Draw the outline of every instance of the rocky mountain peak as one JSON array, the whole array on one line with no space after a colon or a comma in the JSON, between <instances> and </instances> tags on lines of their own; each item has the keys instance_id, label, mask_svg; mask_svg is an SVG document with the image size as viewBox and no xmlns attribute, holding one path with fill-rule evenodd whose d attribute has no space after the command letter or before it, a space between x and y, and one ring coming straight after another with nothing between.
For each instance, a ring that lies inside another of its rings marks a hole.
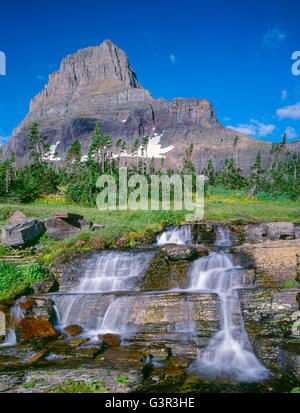
<instances>
[{"instance_id":1,"label":"rocky mountain peak","mask_svg":"<svg viewBox=\"0 0 300 413\"><path fill-rule=\"evenodd\" d=\"M31 101L30 108L30 113L41 108L41 107L64 102L79 98L85 95L99 95L118 92L127 88L143 89L138 81L135 73L131 67L128 60L127 55L110 40L106 39L98 46L93 46L82 49L73 54L66 56L62 61L58 71L49 76L49 81L44 90L40 93Z\"/></svg>"},{"instance_id":2,"label":"rocky mountain peak","mask_svg":"<svg viewBox=\"0 0 300 413\"><path fill-rule=\"evenodd\" d=\"M167 166L176 169L185 155L186 148L192 143L194 148L193 154L195 163L200 170L207 165L208 159L212 159L214 168L219 169L223 164L225 159L234 156L235 150L233 145L235 136L239 136L238 150L239 154L239 165L243 168L249 168L254 162L259 149L265 162L268 158L271 147L270 143L259 141L232 130L224 128L218 121L212 104L206 99L176 97L171 101L162 98L154 99L148 90L144 89L138 81L125 53L110 40L106 39L100 45L87 47L65 57L62 61L58 71L49 76L49 81L42 92L33 99L30 106L30 111L20 125L16 127L10 140L1 147L3 160L14 152L18 163L26 163L28 155L28 136L33 122L37 122L39 130L45 140L58 155L58 159L64 159L73 141L78 138L81 142L83 154L87 154L93 132L97 122L100 122L103 133L107 133L116 141L121 138L129 149L135 142L137 137L148 135L153 140L151 156L165 154ZM299 151L299 146L293 149Z\"/></svg>"}]
</instances>

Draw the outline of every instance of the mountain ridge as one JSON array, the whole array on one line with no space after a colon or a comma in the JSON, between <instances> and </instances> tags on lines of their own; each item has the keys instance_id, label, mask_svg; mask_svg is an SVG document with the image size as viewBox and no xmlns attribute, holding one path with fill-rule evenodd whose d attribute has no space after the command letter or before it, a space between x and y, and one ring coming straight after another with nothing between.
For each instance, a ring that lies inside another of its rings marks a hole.
<instances>
[{"instance_id":1,"label":"mountain ridge","mask_svg":"<svg viewBox=\"0 0 300 413\"><path fill-rule=\"evenodd\" d=\"M65 156L72 141L79 139L82 144L83 152L87 153L91 135L97 122L100 122L103 132L112 136L114 140L121 138L131 146L136 138L146 135L160 137L160 144L165 147L173 146L172 150L166 154L166 165L173 167L178 166L178 160L182 159L186 149L190 143L194 143L194 160L198 168L204 168L208 155L212 160L215 168L219 170L226 157L232 156L234 152L233 143L235 136L239 136L240 166L246 169L254 162L258 150L262 151L263 160L267 159L272 144L248 136L224 127L217 119L212 103L205 99L176 97L171 102L163 98L154 99L150 92L143 88L130 64L126 53L107 38L98 46L90 46L68 55L62 60L59 70L49 75L49 80L44 89L31 100L29 112L23 121L14 129L11 139L2 146L2 157L7 157L13 152L20 163L26 161L27 137L33 122L38 122L40 131L50 145L56 145L56 150L61 158ZM300 154L300 143L295 143L294 146Z\"/></svg>"}]
</instances>

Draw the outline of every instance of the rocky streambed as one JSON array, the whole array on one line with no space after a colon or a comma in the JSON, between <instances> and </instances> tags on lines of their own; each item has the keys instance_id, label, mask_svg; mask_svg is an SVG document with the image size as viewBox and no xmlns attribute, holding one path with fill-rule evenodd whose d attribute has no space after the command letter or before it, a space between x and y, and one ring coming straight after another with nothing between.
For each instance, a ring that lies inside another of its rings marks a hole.
<instances>
[{"instance_id":1,"label":"rocky streambed","mask_svg":"<svg viewBox=\"0 0 300 413\"><path fill-rule=\"evenodd\" d=\"M15 302L0 302L0 311L6 314L7 334L5 341L0 344L0 392L50 392L79 381L100 391L116 392L145 391L188 392L286 392L300 384L299 326L300 236L298 225L280 222L255 224L191 224L168 228L158 237L157 244L147 248L82 253L78 256L61 256L54 261L52 271L56 283L39 285L34 294L21 297Z\"/></svg>"}]
</instances>

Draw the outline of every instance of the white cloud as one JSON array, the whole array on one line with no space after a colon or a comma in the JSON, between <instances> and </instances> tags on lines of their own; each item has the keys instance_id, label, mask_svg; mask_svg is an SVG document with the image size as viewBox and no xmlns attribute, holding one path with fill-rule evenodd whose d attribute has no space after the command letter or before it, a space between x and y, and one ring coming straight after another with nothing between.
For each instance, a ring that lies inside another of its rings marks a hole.
<instances>
[{"instance_id":1,"label":"white cloud","mask_svg":"<svg viewBox=\"0 0 300 413\"><path fill-rule=\"evenodd\" d=\"M176 61L176 56L175 55L171 53L169 57L172 63L175 63Z\"/></svg>"},{"instance_id":2,"label":"white cloud","mask_svg":"<svg viewBox=\"0 0 300 413\"><path fill-rule=\"evenodd\" d=\"M47 78L41 75L37 75L37 79L40 80L41 80L45 81L46 79Z\"/></svg>"},{"instance_id":3,"label":"white cloud","mask_svg":"<svg viewBox=\"0 0 300 413\"><path fill-rule=\"evenodd\" d=\"M300 119L300 101L294 105L286 106L282 108L277 109L276 114L280 119L289 118L289 119L293 119L295 120Z\"/></svg>"},{"instance_id":4,"label":"white cloud","mask_svg":"<svg viewBox=\"0 0 300 413\"><path fill-rule=\"evenodd\" d=\"M277 27L273 27L275 28L269 28L267 32L263 38L263 46L266 48L272 49L276 48L282 44L285 40L286 38L286 34Z\"/></svg>"},{"instance_id":5,"label":"white cloud","mask_svg":"<svg viewBox=\"0 0 300 413\"><path fill-rule=\"evenodd\" d=\"M249 124L239 124L236 126L227 126L227 127L235 130L244 134L254 136L260 137L264 137L271 134L276 128L276 126L272 124L264 124L256 120L252 119L251 119Z\"/></svg>"},{"instance_id":6,"label":"white cloud","mask_svg":"<svg viewBox=\"0 0 300 413\"><path fill-rule=\"evenodd\" d=\"M286 99L287 95L287 90L282 90L281 95L281 99L284 100Z\"/></svg>"},{"instance_id":7,"label":"white cloud","mask_svg":"<svg viewBox=\"0 0 300 413\"><path fill-rule=\"evenodd\" d=\"M229 117L224 117L224 121L230 121L232 119Z\"/></svg>"},{"instance_id":8,"label":"white cloud","mask_svg":"<svg viewBox=\"0 0 300 413\"><path fill-rule=\"evenodd\" d=\"M288 140L289 139L293 139L297 137L298 137L298 135L296 131L293 127L287 127L284 133L286 134Z\"/></svg>"},{"instance_id":9,"label":"white cloud","mask_svg":"<svg viewBox=\"0 0 300 413\"><path fill-rule=\"evenodd\" d=\"M7 142L8 141L10 137L9 136L5 137L4 136L0 136L0 146Z\"/></svg>"},{"instance_id":10,"label":"white cloud","mask_svg":"<svg viewBox=\"0 0 300 413\"><path fill-rule=\"evenodd\" d=\"M247 135L255 135L256 131L256 130L255 126L251 125L243 124L238 124L238 126L232 126L230 125L226 127L237 131Z\"/></svg>"}]
</instances>

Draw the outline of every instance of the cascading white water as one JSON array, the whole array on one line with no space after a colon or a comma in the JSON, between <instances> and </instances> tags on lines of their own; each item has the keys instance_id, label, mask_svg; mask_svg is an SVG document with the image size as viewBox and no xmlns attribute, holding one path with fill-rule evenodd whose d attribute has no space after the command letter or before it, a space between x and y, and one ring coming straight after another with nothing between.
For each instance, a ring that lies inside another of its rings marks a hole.
<instances>
[{"instance_id":1,"label":"cascading white water","mask_svg":"<svg viewBox=\"0 0 300 413\"><path fill-rule=\"evenodd\" d=\"M26 300L26 296L22 296L16 300L15 305L11 308L10 313L10 318L12 326L14 326L15 327L18 323L20 321L24 318L24 315L25 311L21 308L20 304Z\"/></svg>"},{"instance_id":2,"label":"cascading white water","mask_svg":"<svg viewBox=\"0 0 300 413\"><path fill-rule=\"evenodd\" d=\"M161 245L175 243L173 244L183 245L191 243L191 227L189 224L185 224L187 225L176 226L168 228L161 234L157 237L157 245Z\"/></svg>"},{"instance_id":3,"label":"cascading white water","mask_svg":"<svg viewBox=\"0 0 300 413\"><path fill-rule=\"evenodd\" d=\"M216 232L216 240L215 245L218 246L223 247L227 247L231 246L231 242L230 231L227 227L222 227L221 225L217 225Z\"/></svg>"},{"instance_id":4,"label":"cascading white water","mask_svg":"<svg viewBox=\"0 0 300 413\"><path fill-rule=\"evenodd\" d=\"M104 252L93 259L86 270L80 283L73 291L82 293L107 292L129 290L134 289L136 280L142 273L152 255L148 253L140 253L136 254L129 252L121 252L114 251L110 252Z\"/></svg>"},{"instance_id":5,"label":"cascading white water","mask_svg":"<svg viewBox=\"0 0 300 413\"><path fill-rule=\"evenodd\" d=\"M17 299L15 305L11 308L10 313L10 321L11 327L6 329L6 336L4 342L0 344L0 347L5 347L12 346L16 344L16 340L15 331L14 329L19 322L20 321L24 318L24 314L25 312L20 306L20 304L27 298L24 296Z\"/></svg>"},{"instance_id":6,"label":"cascading white water","mask_svg":"<svg viewBox=\"0 0 300 413\"><path fill-rule=\"evenodd\" d=\"M2 343L0 343L0 347L5 347L14 346L16 344L16 340L15 331L13 329L9 328L6 329L6 334L5 341Z\"/></svg>"},{"instance_id":7,"label":"cascading white water","mask_svg":"<svg viewBox=\"0 0 300 413\"><path fill-rule=\"evenodd\" d=\"M87 332L87 336L91 338L95 338L100 334L104 334L109 333L121 335L121 336L128 335L135 332L135 325L130 325L129 321L131 308L134 301L134 296L121 296L116 298L111 302L106 311L103 318L99 320L99 321L95 329L92 329Z\"/></svg>"},{"instance_id":8,"label":"cascading white water","mask_svg":"<svg viewBox=\"0 0 300 413\"><path fill-rule=\"evenodd\" d=\"M193 264L191 274L191 282L189 290L194 291L202 290L217 293L220 298L222 311L222 319L221 330L213 336L204 352L199 353L197 362L193 366L191 371L195 370L206 375L214 377L224 377L229 376L240 381L257 381L266 378L269 373L265 367L258 361L251 349L251 344L245 329L241 312L239 298L236 288L241 287L240 280L239 267L235 267L231 260L231 256L223 252L218 253L212 252L209 256L198 259Z\"/></svg>"},{"instance_id":9,"label":"cascading white water","mask_svg":"<svg viewBox=\"0 0 300 413\"><path fill-rule=\"evenodd\" d=\"M85 300L85 295L93 293L128 291L136 289L137 282L142 275L153 254L148 252L135 253L131 252L109 251L111 252L104 252L92 258L88 264L81 281L78 286L73 289L72 294L65 295L62 300L58 300L57 305L59 309L57 316L60 327L64 327L71 323L75 323L80 316L78 310ZM112 305L118 299L113 299Z\"/></svg>"}]
</instances>

